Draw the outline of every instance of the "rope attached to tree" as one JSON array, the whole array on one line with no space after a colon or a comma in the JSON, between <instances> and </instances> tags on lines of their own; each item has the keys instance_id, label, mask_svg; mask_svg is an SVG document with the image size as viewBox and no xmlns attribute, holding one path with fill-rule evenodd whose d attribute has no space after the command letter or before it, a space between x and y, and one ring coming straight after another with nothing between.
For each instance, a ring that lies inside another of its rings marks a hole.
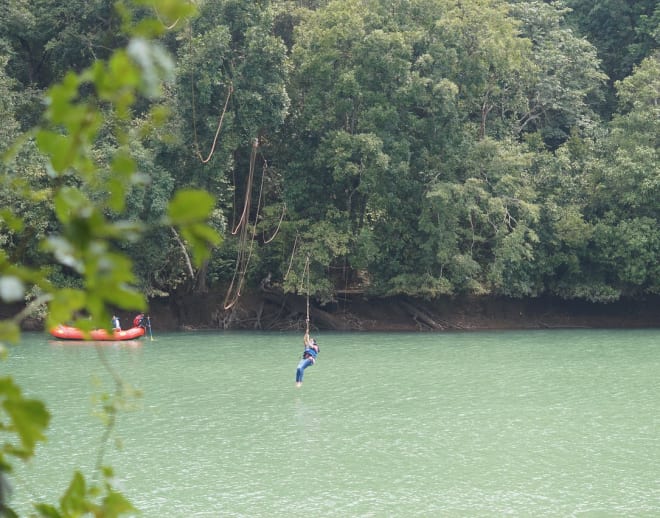
<instances>
[{"instance_id":1,"label":"rope attached to tree","mask_svg":"<svg viewBox=\"0 0 660 518\"><path fill-rule=\"evenodd\" d=\"M299 236L297 232L294 241L293 247L289 261L287 271L284 276L284 280L285 282L288 278L289 274L291 270L297 247L298 239Z\"/></svg>"},{"instance_id":2,"label":"rope attached to tree","mask_svg":"<svg viewBox=\"0 0 660 518\"><path fill-rule=\"evenodd\" d=\"M198 140L195 108L194 83L192 86L192 100L193 122L193 127L196 153L201 162L204 164L208 163L212 157L215 151L215 149L227 109L230 98L233 92L233 87L230 83L226 99L218 124L214 137L211 148L207 157L205 159L201 154Z\"/></svg>"},{"instance_id":3,"label":"rope attached to tree","mask_svg":"<svg viewBox=\"0 0 660 518\"><path fill-rule=\"evenodd\" d=\"M209 154L206 158L203 157L200 150L196 120L195 76L194 75L194 67L192 63L193 57L193 41L191 24L188 25L191 65L191 70L190 74L191 78L191 93L192 113L193 133L195 152L200 161L204 164L208 163L214 154L220 132L223 124L224 116L225 116L230 98L233 92L233 84L229 84L227 94L222 113L221 113L214 137Z\"/></svg>"},{"instance_id":4,"label":"rope attached to tree","mask_svg":"<svg viewBox=\"0 0 660 518\"><path fill-rule=\"evenodd\" d=\"M275 231L271 237L267 239L264 236L263 244L268 244L274 240L278 233L280 229L282 223L285 216L287 207L286 208L286 203L284 203L280 219L276 228Z\"/></svg>"},{"instance_id":5,"label":"rope attached to tree","mask_svg":"<svg viewBox=\"0 0 660 518\"><path fill-rule=\"evenodd\" d=\"M303 274L303 280L306 273L307 279L306 305L306 334L309 334L310 326L310 281L309 254L306 259L305 267L305 271Z\"/></svg>"},{"instance_id":6,"label":"rope attached to tree","mask_svg":"<svg viewBox=\"0 0 660 518\"><path fill-rule=\"evenodd\" d=\"M223 309L228 310L237 302L241 292L247 272L252 253L257 224L260 208L266 166L264 166L258 200L254 223L252 226L252 236L248 237L249 218L249 214L251 206L251 193L253 184L256 155L259 144L259 140L255 138L252 150L248 180L246 188L246 194L243 212L237 225L232 231L232 236L240 232L238 240L238 252L234 274L226 295ZM235 291L234 295L231 294Z\"/></svg>"}]
</instances>

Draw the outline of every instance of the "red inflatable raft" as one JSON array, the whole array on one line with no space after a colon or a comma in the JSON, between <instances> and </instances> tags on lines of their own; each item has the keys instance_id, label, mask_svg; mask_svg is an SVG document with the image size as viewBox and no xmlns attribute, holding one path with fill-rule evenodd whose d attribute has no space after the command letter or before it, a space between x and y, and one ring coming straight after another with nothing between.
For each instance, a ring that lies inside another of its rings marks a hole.
<instances>
[{"instance_id":1,"label":"red inflatable raft","mask_svg":"<svg viewBox=\"0 0 660 518\"><path fill-rule=\"evenodd\" d=\"M51 335L59 339L66 340L83 340L106 341L115 341L132 340L145 335L145 327L134 327L124 330L115 330L111 333L103 329L96 329L91 331L89 337L85 337L83 333L80 329L74 327L63 325L60 325L50 330Z\"/></svg>"}]
</instances>

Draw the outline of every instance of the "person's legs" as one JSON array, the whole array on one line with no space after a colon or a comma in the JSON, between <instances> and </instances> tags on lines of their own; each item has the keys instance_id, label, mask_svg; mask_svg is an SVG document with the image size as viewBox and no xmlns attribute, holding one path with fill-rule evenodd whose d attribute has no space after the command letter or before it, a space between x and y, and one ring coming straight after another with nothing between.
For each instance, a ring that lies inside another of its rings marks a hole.
<instances>
[{"instance_id":1,"label":"person's legs","mask_svg":"<svg viewBox=\"0 0 660 518\"><path fill-rule=\"evenodd\" d=\"M313 361L309 358L305 359L302 359L299 363L296 372L296 382L297 384L301 384L303 380L304 373L304 369L313 364Z\"/></svg>"}]
</instances>

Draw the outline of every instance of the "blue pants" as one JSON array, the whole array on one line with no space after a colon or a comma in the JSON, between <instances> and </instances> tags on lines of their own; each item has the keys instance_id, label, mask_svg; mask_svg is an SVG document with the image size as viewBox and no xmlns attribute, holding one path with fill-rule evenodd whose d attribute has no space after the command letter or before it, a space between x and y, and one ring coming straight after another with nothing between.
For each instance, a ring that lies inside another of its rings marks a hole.
<instances>
[{"instance_id":1,"label":"blue pants","mask_svg":"<svg viewBox=\"0 0 660 518\"><path fill-rule=\"evenodd\" d=\"M299 363L296 372L296 382L301 382L303 381L304 369L314 364L313 360L310 358L305 358L307 359L302 359Z\"/></svg>"}]
</instances>

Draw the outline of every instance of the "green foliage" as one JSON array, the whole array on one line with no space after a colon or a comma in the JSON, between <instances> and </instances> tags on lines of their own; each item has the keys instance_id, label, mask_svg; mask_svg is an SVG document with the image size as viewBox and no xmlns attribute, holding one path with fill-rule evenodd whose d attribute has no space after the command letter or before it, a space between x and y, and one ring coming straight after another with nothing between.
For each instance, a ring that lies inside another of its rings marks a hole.
<instances>
[{"instance_id":1,"label":"green foliage","mask_svg":"<svg viewBox=\"0 0 660 518\"><path fill-rule=\"evenodd\" d=\"M628 295L636 292L646 292L657 293L660 286L660 280L657 259L660 248L660 235L657 229L657 221L649 218L634 218L617 222L605 221L597 225L594 230L594 240L600 252L598 258L604 271L608 272L610 282Z\"/></svg>"},{"instance_id":2,"label":"green foliage","mask_svg":"<svg viewBox=\"0 0 660 518\"><path fill-rule=\"evenodd\" d=\"M172 73L172 63L159 46L136 36L129 43L126 50L119 50L109 57L108 62L97 61L88 69L79 74L69 73L62 82L50 88L44 126L35 132L36 144L48 157L50 174L54 177L77 177L83 183L78 186L64 184L53 196L55 215L62 230L61 234L54 234L44 241L44 249L54 255L58 262L82 276L86 295L78 304L66 306L70 313L53 310L47 325L53 325L63 320L52 320L52 314L69 321L74 311L85 310L91 315L93 324L107 326L108 306L145 309L144 297L129 286L135 282L130 260L111 251L110 244L117 240L135 241L146 231L144 226L108 217L109 210L120 215L124 210L129 185L140 180L136 163L131 154L130 135L131 108L140 97L153 98L159 94L159 84ZM214 231L205 224L197 211L194 217L173 219L162 223L178 225L184 235L194 240L193 253L197 256L207 244L218 244L218 239ZM96 145L102 129L111 133L117 145L104 155L110 165L108 176L98 177ZM139 21L134 23L128 11L123 10L125 25L135 25L136 34L150 36L155 28ZM189 6L160 5L163 16L181 16L189 12ZM113 120L112 127L103 128L103 120ZM89 87L93 88L93 96L81 96ZM211 209L209 203L204 203L207 214ZM62 300L54 293L54 300Z\"/></svg>"},{"instance_id":3,"label":"green foliage","mask_svg":"<svg viewBox=\"0 0 660 518\"><path fill-rule=\"evenodd\" d=\"M95 327L107 327L110 308L145 310L145 297L134 288L135 279L130 259L120 251L117 243L137 241L148 227L140 223L121 219L129 186L143 182L131 152L131 121L137 101L149 104L161 93L160 84L172 76L173 63L160 46L150 39L163 32L162 23L133 17L133 11L120 5L123 24L132 34L125 49L116 50L105 60L97 60L83 71L67 73L60 82L49 88L43 122L32 134L38 148L47 158L46 170L52 182L50 191L56 230L40 240L42 249L60 265L80 277L79 288L58 288L46 280L49 270L21 262L16 255L0 254L0 294L5 302L13 302L23 297L30 285L42 292L41 300L49 303L47 326L73 320L85 331ZM11 469L5 457L8 453L26 459L33 455L36 442L44 439L42 432L49 418L42 403L24 399L10 378L0 382L4 411L10 416L10 423L2 422L3 431L17 433L22 447L6 444L0 464L2 473ZM206 222L215 205L210 194L191 191L179 193L166 210L169 216L158 224L176 226L184 237L190 239L194 261L198 264L208 255L208 247L219 244L219 236ZM107 481L103 487L87 486L83 476L76 472L68 490L60 501L60 509L42 503L36 508L44 516L78 516L89 512L97 516L118 516L135 510ZM29 184L15 180L13 160L22 152L13 150L7 157L7 170L0 195L7 195L13 186L20 186L19 199L34 200ZM192 5L176 1L144 2L143 6L156 8L166 20L190 15ZM20 240L29 228L17 210L4 210L2 215L6 236ZM14 320L2 323L0 339L15 341L22 313ZM102 176L97 151L102 136L115 143L105 154L108 174ZM90 315L90 319L75 319L75 315ZM0 81L0 87L8 88L9 83ZM150 111L157 116L159 109Z\"/></svg>"},{"instance_id":4,"label":"green foliage","mask_svg":"<svg viewBox=\"0 0 660 518\"><path fill-rule=\"evenodd\" d=\"M0 450L0 484L6 485L5 476L12 471L12 458L16 458L24 461L30 459L35 453L37 443L45 440L45 432L51 417L44 404L40 401L24 397L21 389L11 377L1 377L0 382L0 433L6 437ZM18 338L18 326L11 330L6 322L0 322L0 337L13 340ZM0 513L4 516L12 517L16 515L3 499L0 503ZM17 442L11 438L16 435Z\"/></svg>"},{"instance_id":5,"label":"green foliage","mask_svg":"<svg viewBox=\"0 0 660 518\"><path fill-rule=\"evenodd\" d=\"M657 104L660 97L660 57L656 55L645 60L628 79L618 84L621 102L621 111L613 120L610 133L601 139L595 165L591 174L593 190L589 201L595 213L602 215L612 211L625 220L636 215L658 218L658 196L660 196L660 162L658 158L660 126L660 109Z\"/></svg>"},{"instance_id":6,"label":"green foliage","mask_svg":"<svg viewBox=\"0 0 660 518\"><path fill-rule=\"evenodd\" d=\"M657 119L659 109L658 107L660 95L660 56L657 52L642 61L639 65L635 67L632 74L624 79L616 83L617 91L619 98L619 111L624 113L633 110L639 110L649 114L651 118Z\"/></svg>"},{"instance_id":7,"label":"green foliage","mask_svg":"<svg viewBox=\"0 0 660 518\"><path fill-rule=\"evenodd\" d=\"M3 415L0 424L0 430L17 434L19 440L19 444L3 443L2 454L0 458L0 465L3 471L8 471L10 467L6 456L11 455L24 459L28 459L33 455L37 443L46 439L44 433L50 419L50 415L41 401L25 398L19 386L10 377L2 377L0 381L0 398L2 402Z\"/></svg>"},{"instance_id":8,"label":"green foliage","mask_svg":"<svg viewBox=\"0 0 660 518\"><path fill-rule=\"evenodd\" d=\"M571 16L581 31L599 50L599 55L603 62L604 70L612 80L620 80L630 74L634 65L641 62L658 43L653 32L653 25L648 23L660 15L657 2L653 0L637 0L633 2L619 2L611 0L567 0L566 4L575 11Z\"/></svg>"},{"instance_id":9,"label":"green foliage","mask_svg":"<svg viewBox=\"0 0 660 518\"><path fill-rule=\"evenodd\" d=\"M513 3L512 14L521 21L522 34L532 42L532 48L534 67L529 76L524 78L527 84L525 94L527 100L517 114L521 131L540 131L548 145L553 148L566 139L573 127L583 128L593 124L597 117L590 105L597 99L602 99L602 88L607 76L600 71L595 48L587 41L575 35L568 25L566 18L571 10L559 8L559 4L535 1Z\"/></svg>"},{"instance_id":10,"label":"green foliage","mask_svg":"<svg viewBox=\"0 0 660 518\"><path fill-rule=\"evenodd\" d=\"M438 182L429 193L429 212L424 215L425 227L430 236L426 246L435 251L439 272L450 280L451 291L484 293L493 292L514 296L535 295L542 289L534 268L535 252L539 240L535 228L539 219L539 208L529 172L532 157L523 147L511 142L505 143L487 139L478 143L466 156L464 164L467 179L463 182Z\"/></svg>"},{"instance_id":11,"label":"green foliage","mask_svg":"<svg viewBox=\"0 0 660 518\"><path fill-rule=\"evenodd\" d=\"M502 239L495 251L494 258L488 277L498 293L513 297L535 296L541 293L541 287L536 278L535 255L534 249L539 240L537 234L532 230L522 225L518 225Z\"/></svg>"},{"instance_id":12,"label":"green foliage","mask_svg":"<svg viewBox=\"0 0 660 518\"><path fill-rule=\"evenodd\" d=\"M0 298L5 302L25 301L48 306L47 326L90 314L76 323L85 329L108 325L110 308L145 309L147 295L214 283L217 290L230 281L240 255L250 250L250 264L241 264L241 274L253 286L265 279L288 292L309 292L321 302L333 301L338 290L356 286L374 296L403 294L430 298L463 293L524 297L546 293L595 301L660 292L658 202L660 196L658 2L453 0L203 1L196 18L194 2L143 0L134 5L103 1L11 0L0 7L0 118ZM111 515L112 487L88 485L76 475L66 498L57 508L43 504L44 515L88 512ZM0 340L15 342L26 311L0 325ZM219 239L229 225L234 229L245 206L244 231Z\"/></svg>"},{"instance_id":13,"label":"green foliage","mask_svg":"<svg viewBox=\"0 0 660 518\"><path fill-rule=\"evenodd\" d=\"M389 1L255 2L212 0L201 3L199 17L176 21L184 11L167 11L169 4L159 5L155 21L147 3L135 12L122 4L97 33L89 33L90 20L103 15L107 6L57 4L53 13L10 2L3 29L7 39L7 72L0 84L11 133L26 119L15 89L29 75L32 65L16 44L27 28L42 27L76 8L91 18L73 23L80 33L49 31L28 37L35 55L57 48L57 63L73 63L71 48L84 42L84 58L68 77L55 64L42 78L59 75L64 80L49 91L48 120L35 135L37 143L50 154L48 166L38 163L28 141L5 167L15 172L19 160L23 180L5 184L0 194L10 207L0 238L11 256L35 265L46 264L37 244L52 232L56 237L47 241L64 263L48 273L60 285L84 291L86 282L76 282L72 268L84 272L84 259L70 252L68 240L91 244L105 239L131 259L135 277L115 281L138 286L143 293L166 293L192 282L188 265L193 261L201 276L216 283L230 279L234 257L247 246L231 234L223 244L212 236L234 222L247 202L247 216L262 233L264 246L255 246L246 275L254 283L271 274L289 290L296 286L284 278L296 238L316 250L319 295L329 300L339 280L332 272L341 271L355 280L359 273L374 294L463 292L532 295L547 291L568 294L577 280L589 278L602 287L613 281L605 277L593 230L614 212L621 221L657 217L657 58L653 53L655 7L647 3L614 8L623 17L611 26L626 27L620 54L636 55L634 73L616 83L620 102L614 121L603 124L594 113L601 107L604 76L598 65L612 33L585 40L574 27L596 27L586 15L590 8L600 21L613 18L601 0L579 5L530 1L472 0L468 2ZM207 190L216 200L208 227L192 221L173 234L167 201L178 188ZM163 39L178 59L175 66L151 37L163 32L164 26L178 27ZM101 41L127 42L125 51L100 53ZM64 203L49 188L53 176L70 199ZM74 222L77 234L62 232L62 221ZM198 255L191 262L178 237ZM50 213L50 200L57 200L57 218ZM11 198L17 186L22 194L18 204ZM166 109L150 99L162 94ZM15 273L14 277L28 290L30 283ZM128 29L135 36L129 41L119 28ZM27 223L22 230L10 222L22 220ZM277 236L282 213L286 221ZM69 152L80 142L81 153Z\"/></svg>"},{"instance_id":14,"label":"green foliage","mask_svg":"<svg viewBox=\"0 0 660 518\"><path fill-rule=\"evenodd\" d=\"M104 470L106 481L102 487L95 484L87 485L84 477L79 471L75 472L69 486L64 494L60 499L59 507L47 504L35 504L35 508L41 517L48 518L64 518L88 515L112 518L132 513L137 511L127 499L120 493L114 490L108 481L112 478L111 470Z\"/></svg>"},{"instance_id":15,"label":"green foliage","mask_svg":"<svg viewBox=\"0 0 660 518\"><path fill-rule=\"evenodd\" d=\"M286 48L280 39L273 35L275 12L269 2L239 2L232 0L211 0L200 5L200 16L190 22L184 35L176 45L178 58L176 85L167 95L173 118L165 135L169 142L166 146L156 145L156 165L170 174L175 184L182 187L203 188L215 197L217 211L212 223L215 230L223 232L230 221L234 227L245 203L248 205L246 218L254 221L265 203L281 204L274 189L268 187L279 182L277 169L266 167L267 155L274 135L282 124L288 108ZM219 265L226 265L231 254L244 248L245 244L232 241L241 237L229 236L210 261L201 263L196 289L202 289L206 281L217 281L231 276L227 271L218 271ZM155 270L167 275L164 283L167 291L182 284L180 269L176 263L181 256L176 240L170 240L168 260L155 266ZM189 279L187 288L191 289L193 279ZM262 200L258 206L252 200Z\"/></svg>"},{"instance_id":16,"label":"green foliage","mask_svg":"<svg viewBox=\"0 0 660 518\"><path fill-rule=\"evenodd\" d=\"M214 206L215 200L205 191L189 191L179 190L169 206L167 223L181 228L183 237L187 240L192 247L196 266L200 266L202 262L210 256L208 245L216 246L220 244L220 239L216 232L205 223Z\"/></svg>"},{"instance_id":17,"label":"green foliage","mask_svg":"<svg viewBox=\"0 0 660 518\"><path fill-rule=\"evenodd\" d=\"M302 17L292 45L291 115L284 128L281 151L285 157L283 193L291 218L337 220L338 228L350 228L353 234L343 255L329 256L327 267L367 269L373 293L451 293L463 291L521 296L543 293L552 259L541 217L543 195L549 202L576 204L593 183L594 147L583 145L597 132L598 121L588 104L597 98L603 79L593 46L573 34L566 21L568 11L559 5L539 2L419 2L391 3L335 1ZM554 162L543 145L550 146L560 158L569 148L573 155L566 164ZM526 145L514 143L525 135Z\"/></svg>"},{"instance_id":18,"label":"green foliage","mask_svg":"<svg viewBox=\"0 0 660 518\"><path fill-rule=\"evenodd\" d=\"M616 110L616 101L614 83L623 79L631 74L633 67L656 51L660 42L658 31L660 16L660 8L656 0L636 0L632 2L621 2L613 0L567 0L566 5L571 8L570 19L576 27L579 35L585 37L596 49L604 71L610 79L606 102L600 105L600 110L608 119Z\"/></svg>"}]
</instances>

